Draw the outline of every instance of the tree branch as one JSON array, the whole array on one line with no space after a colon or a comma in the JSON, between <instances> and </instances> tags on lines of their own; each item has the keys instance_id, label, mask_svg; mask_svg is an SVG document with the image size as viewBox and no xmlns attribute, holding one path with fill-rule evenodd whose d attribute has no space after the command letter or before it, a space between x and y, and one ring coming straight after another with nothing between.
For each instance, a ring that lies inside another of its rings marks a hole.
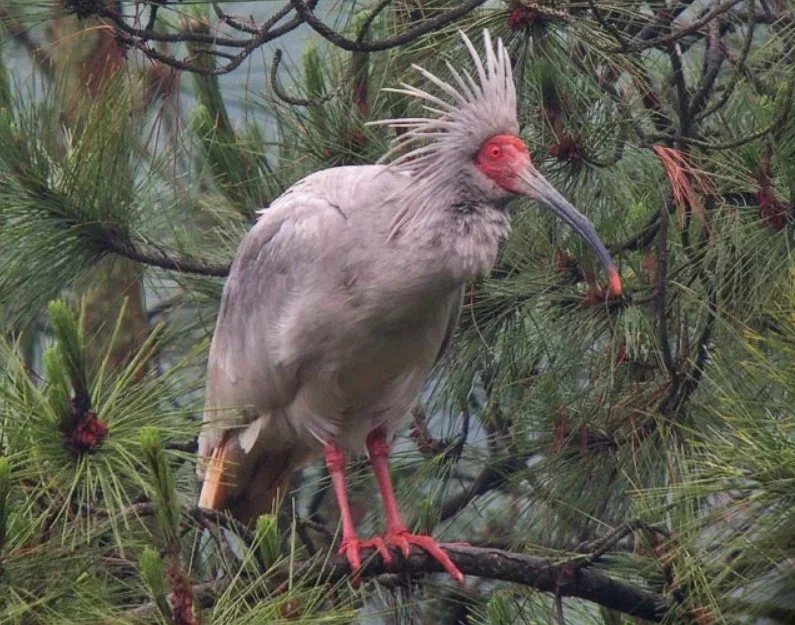
<instances>
[{"instance_id":1,"label":"tree branch","mask_svg":"<svg viewBox=\"0 0 795 625\"><path fill-rule=\"evenodd\" d=\"M243 23L236 18L225 13L219 6L217 1L213 1L212 4L216 16L226 24L232 28L241 32L253 35L259 34L259 29L255 27ZM291 7L288 3L270 19L276 18L280 19L284 17L290 12Z\"/></svg>"},{"instance_id":2,"label":"tree branch","mask_svg":"<svg viewBox=\"0 0 795 625\"><path fill-rule=\"evenodd\" d=\"M147 265L180 272L208 276L225 277L229 274L230 265L214 264L192 258L177 258L169 256L160 251L142 250L131 242L121 240L113 236L102 240L101 245L105 250Z\"/></svg>"},{"instance_id":3,"label":"tree branch","mask_svg":"<svg viewBox=\"0 0 795 625\"><path fill-rule=\"evenodd\" d=\"M703 110L712 94L714 85L721 67L726 57L725 50L721 44L720 23L716 20L709 24L703 71L700 83L691 98L687 115L689 120L694 120Z\"/></svg>"},{"instance_id":4,"label":"tree branch","mask_svg":"<svg viewBox=\"0 0 795 625\"><path fill-rule=\"evenodd\" d=\"M126 23L123 16L119 12L101 7L97 13L112 22L117 36L123 44L136 48L149 58L180 70L206 75L220 75L228 73L240 66L253 52L265 44L297 28L303 21L300 16L295 16L281 26L275 27L276 23L288 13L283 8L259 28L256 35L246 39L223 37L201 32L183 31L176 33L158 33L154 31L135 28ZM194 64L188 59L178 59L170 55L162 53L148 45L148 41L202 43L207 45L243 48L238 54L231 56L224 54L224 58L229 58L228 63L219 67L208 67ZM308 7L314 7L318 0L309 0Z\"/></svg>"},{"instance_id":5,"label":"tree branch","mask_svg":"<svg viewBox=\"0 0 795 625\"><path fill-rule=\"evenodd\" d=\"M700 114L697 121L707 118L725 106L729 101L735 89L744 73L746 61L751 50L755 31L756 23L754 19L756 2L751 0L748 10L749 12L746 33L741 53L735 64L736 68L729 83L725 88L719 100L706 111ZM728 50L723 42L724 54L728 57Z\"/></svg>"},{"instance_id":6,"label":"tree branch","mask_svg":"<svg viewBox=\"0 0 795 625\"><path fill-rule=\"evenodd\" d=\"M544 592L554 592L563 597L577 597L637 617L656 622L661 621L670 607L663 597L591 570L574 566L567 562L555 564L544 558L495 549L442 545L453 561L465 575L511 582L535 588ZM438 562L420 550L414 549L407 560L398 556L393 567L386 568L379 557L370 558L372 551L363 553L362 577L371 577L387 572L403 574L438 572L444 571ZM321 571L318 577L334 582L349 577L351 572L345 558L335 557L325 571Z\"/></svg>"},{"instance_id":7,"label":"tree branch","mask_svg":"<svg viewBox=\"0 0 795 625\"><path fill-rule=\"evenodd\" d=\"M658 241L656 276L656 286L657 296L656 300L658 329L658 334L664 365L674 381L678 374L673 358L668 338L668 327L666 291L668 275L668 250L667 243L669 216L671 212L668 202L676 204L672 193L664 206L660 210L660 221Z\"/></svg>"},{"instance_id":8,"label":"tree branch","mask_svg":"<svg viewBox=\"0 0 795 625\"><path fill-rule=\"evenodd\" d=\"M768 134L775 132L782 127L789 117L791 112L791 101L788 99L782 107L778 116L769 124L761 129L735 139L729 141L718 143L709 142L678 134L671 134L649 135L647 139L653 142L668 142L675 141L681 143L699 147L706 151L722 151L736 148L761 138ZM791 92L786 95L791 99Z\"/></svg>"},{"instance_id":9,"label":"tree branch","mask_svg":"<svg viewBox=\"0 0 795 625\"><path fill-rule=\"evenodd\" d=\"M710 11L701 18L682 28L666 36L623 47L608 48L607 52L614 53L632 53L655 47L667 45L673 43L682 38L696 31L716 17L728 11L745 0L730 0L730 1ZM298 0L290 0L294 3Z\"/></svg>"},{"instance_id":10,"label":"tree branch","mask_svg":"<svg viewBox=\"0 0 795 625\"><path fill-rule=\"evenodd\" d=\"M279 85L278 78L278 68L282 60L283 54L281 49L275 49L273 61L270 73L270 83L273 93L281 100L288 104L296 106L311 106L324 103L332 98L334 94L327 94L323 97L316 100L309 98L302 98L291 96Z\"/></svg>"},{"instance_id":11,"label":"tree branch","mask_svg":"<svg viewBox=\"0 0 795 625\"><path fill-rule=\"evenodd\" d=\"M355 41L344 37L318 19L303 0L290 0L297 13L316 32L335 46L351 52L370 52L381 51L407 44L417 39L421 36L448 25L480 6L485 4L486 0L469 0L456 8L444 12L436 17L425 21L409 29L401 34L381 40L369 41Z\"/></svg>"},{"instance_id":12,"label":"tree branch","mask_svg":"<svg viewBox=\"0 0 795 625\"><path fill-rule=\"evenodd\" d=\"M661 622L672 606L663 596L569 562L554 563L545 558L496 549L458 546L442 544L442 548L465 575L515 583L560 596L583 599L616 611L653 622ZM359 574L362 579L376 577L383 574L406 575L443 572L441 565L424 551L414 548L407 559L395 550L392 565L388 568L374 550L368 549L362 552L363 566ZM346 559L337 555L323 564L328 554L320 554L316 558L273 574L271 579L280 580L301 577L304 583L313 584L324 583L333 584L350 578L352 574ZM194 593L199 604L210 607L216 598L228 585L226 579L194 585ZM138 617L153 613L156 605L152 601L131 611ZM291 569L297 572L290 576Z\"/></svg>"},{"instance_id":13,"label":"tree branch","mask_svg":"<svg viewBox=\"0 0 795 625\"><path fill-rule=\"evenodd\" d=\"M690 136L691 121L689 116L690 96L685 81L680 49L675 46L669 46L668 52L672 68L671 82L676 86L677 100L677 111L679 119L680 134L684 136Z\"/></svg>"}]
</instances>

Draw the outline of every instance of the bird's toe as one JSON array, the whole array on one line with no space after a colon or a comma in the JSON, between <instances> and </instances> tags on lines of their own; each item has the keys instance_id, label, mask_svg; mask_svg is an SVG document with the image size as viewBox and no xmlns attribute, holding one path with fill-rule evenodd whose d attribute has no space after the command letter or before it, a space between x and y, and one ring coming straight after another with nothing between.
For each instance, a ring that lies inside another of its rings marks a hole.
<instances>
[{"instance_id":1,"label":"bird's toe","mask_svg":"<svg viewBox=\"0 0 795 625\"><path fill-rule=\"evenodd\" d=\"M400 548L406 558L410 556L410 549L411 545L415 545L424 551L439 563L450 576L460 585L464 583L464 575L448 555L434 538L430 536L413 534L407 531L387 535L386 542ZM457 543L458 547L466 543Z\"/></svg>"},{"instance_id":2,"label":"bird's toe","mask_svg":"<svg viewBox=\"0 0 795 625\"><path fill-rule=\"evenodd\" d=\"M380 537L375 537L362 543L362 548L375 548L380 555L387 566L391 565L393 561L392 555L386 545L385 541Z\"/></svg>"},{"instance_id":3,"label":"bird's toe","mask_svg":"<svg viewBox=\"0 0 795 625\"><path fill-rule=\"evenodd\" d=\"M343 540L339 550L340 555L343 555L347 560L352 572L357 573L361 568L361 557L360 553L361 549L361 542L357 539L353 539L349 540Z\"/></svg>"}]
</instances>

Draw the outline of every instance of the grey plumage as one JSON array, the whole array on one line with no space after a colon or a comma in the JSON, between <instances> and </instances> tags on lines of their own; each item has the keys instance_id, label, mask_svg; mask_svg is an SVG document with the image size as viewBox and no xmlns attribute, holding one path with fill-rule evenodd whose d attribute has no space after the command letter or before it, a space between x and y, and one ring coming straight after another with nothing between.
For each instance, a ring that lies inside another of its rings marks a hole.
<instances>
[{"instance_id":1,"label":"grey plumage","mask_svg":"<svg viewBox=\"0 0 795 625\"><path fill-rule=\"evenodd\" d=\"M206 482L199 505L229 508L242 520L269 510L276 489L284 486L291 471L318 453L326 442L335 441L343 450L360 451L369 432L381 425L394 429L409 410L429 372L449 342L459 317L464 284L493 267L500 240L509 234L511 224L504 205L516 192L549 201L552 207L587 236L596 237L591 226L537 174L518 135L515 92L508 56L501 42L494 48L486 31L484 64L467 38L461 35L475 66L477 78L449 67L457 86L453 87L420 68L416 68L452 102L405 84L399 92L419 99L433 117L380 122L403 129L388 157L402 153L392 164L336 168L309 175L272 203L241 243L225 288L209 358L206 393L205 426L199 440L199 455L208 458L223 448L222 469ZM482 145L495 136L507 137L504 149L514 160L496 174L475 162ZM612 278L618 278L603 248L589 240L606 260Z\"/></svg>"},{"instance_id":2,"label":"grey plumage","mask_svg":"<svg viewBox=\"0 0 795 625\"><path fill-rule=\"evenodd\" d=\"M209 358L205 420L207 424L200 438L199 455L208 457L226 433L231 445L231 472L227 476L230 503L239 500L258 465L273 463L275 469L262 484L266 490L320 449L320 442L334 437L348 450L361 450L366 434L380 423L395 424L407 412L455 326L465 281L493 262L499 237L507 232L507 217L500 211L483 229L475 211L459 213L458 229L492 239L491 251L451 238L446 221L415 230L415 236L387 240L392 222L402 207L400 192L412 181L408 175L372 166L339 168L316 173L301 181L271 205L242 243L226 285ZM243 518L264 510L248 510L250 494L236 505L247 508Z\"/></svg>"}]
</instances>

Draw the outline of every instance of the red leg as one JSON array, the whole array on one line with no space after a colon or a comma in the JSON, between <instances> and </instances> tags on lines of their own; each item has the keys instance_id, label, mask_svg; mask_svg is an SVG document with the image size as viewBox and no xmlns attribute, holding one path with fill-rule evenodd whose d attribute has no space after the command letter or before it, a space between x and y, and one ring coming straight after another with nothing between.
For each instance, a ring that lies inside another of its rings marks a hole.
<instances>
[{"instance_id":1,"label":"red leg","mask_svg":"<svg viewBox=\"0 0 795 625\"><path fill-rule=\"evenodd\" d=\"M425 551L442 565L449 575L459 583L463 583L464 576L445 551L441 549L436 540L430 536L411 534L406 527L399 512L390 477L388 465L389 448L384 429L378 428L368 435L366 443L370 458L384 504L387 524L387 532L384 540L388 544L395 545L401 549L405 557L409 556L411 545L416 545Z\"/></svg>"},{"instance_id":2,"label":"red leg","mask_svg":"<svg viewBox=\"0 0 795 625\"><path fill-rule=\"evenodd\" d=\"M367 541L360 541L357 535L348 500L345 478L345 469L346 459L335 440L325 444L324 448L326 464L332 480L333 487L340 511L342 526L342 538L340 553L346 557L351 568L355 572L361 568L361 549L368 547L373 547L377 549L387 563L391 562L392 558L382 539L378 538Z\"/></svg>"}]
</instances>

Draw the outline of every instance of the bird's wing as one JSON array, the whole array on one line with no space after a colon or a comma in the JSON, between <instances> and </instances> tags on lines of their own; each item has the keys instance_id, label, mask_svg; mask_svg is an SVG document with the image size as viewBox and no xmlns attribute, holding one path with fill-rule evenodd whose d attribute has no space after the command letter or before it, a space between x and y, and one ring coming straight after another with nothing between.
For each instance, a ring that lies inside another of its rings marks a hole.
<instances>
[{"instance_id":1,"label":"bird's wing","mask_svg":"<svg viewBox=\"0 0 795 625\"><path fill-rule=\"evenodd\" d=\"M279 323L302 292L323 241L340 237L346 223L340 212L305 184L298 183L272 204L241 242L224 289L208 361L204 421L198 448L200 458L211 458L199 505L215 508L222 507L244 487L253 471L260 472L263 453L261 442L267 440L269 450L278 449L280 432L274 430L270 415L289 405L295 396L299 385L300 360L280 357L284 352L279 331ZM289 466L282 456L279 463Z\"/></svg>"},{"instance_id":2,"label":"bird's wing","mask_svg":"<svg viewBox=\"0 0 795 625\"><path fill-rule=\"evenodd\" d=\"M394 174L378 176L384 169L374 166L340 168L318 172L296 184L270 205L241 243L225 286L208 362L204 422L198 448L199 456L209 460L199 505L216 509L230 505L229 500L243 495L252 476L270 472L262 465L270 458L281 467L280 475L292 468L295 460L283 457L289 449L289 424L272 417L292 402L300 388L300 372L309 350L295 349L296 336L285 327L301 300L317 285L319 269L334 262L334 256L348 245L354 245L347 211L361 210L362 187L390 194L398 184L405 184L405 176Z\"/></svg>"},{"instance_id":3,"label":"bird's wing","mask_svg":"<svg viewBox=\"0 0 795 625\"><path fill-rule=\"evenodd\" d=\"M450 312L443 340L436 358L434 365L438 364L446 352L451 342L458 324L463 302L465 291L465 287L462 286L460 290L453 294L451 297L455 298L450 308Z\"/></svg>"},{"instance_id":4,"label":"bird's wing","mask_svg":"<svg viewBox=\"0 0 795 625\"><path fill-rule=\"evenodd\" d=\"M328 268L339 266L347 251L361 244L351 226L357 211L361 211L376 199L366 194L386 196L405 178L375 166L329 168L311 175L294 185L262 212L259 220L242 241L232 265L223 293L208 363L205 422L210 426L221 424L230 415L213 411L230 406L248 406L254 409L248 413L238 411L231 425L245 424L261 413L287 406L295 396L301 362L293 344L285 345L287 332L285 326L308 293L317 290L317 282ZM199 450L206 457L220 439L211 426Z\"/></svg>"}]
</instances>

